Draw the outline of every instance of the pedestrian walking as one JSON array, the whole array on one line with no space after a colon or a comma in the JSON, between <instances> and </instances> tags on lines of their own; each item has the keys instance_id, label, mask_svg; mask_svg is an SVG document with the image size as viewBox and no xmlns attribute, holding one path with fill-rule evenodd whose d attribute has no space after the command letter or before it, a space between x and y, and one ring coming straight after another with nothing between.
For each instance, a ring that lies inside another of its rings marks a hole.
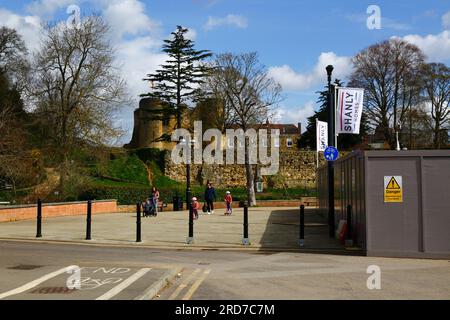
<instances>
[{"instance_id":1,"label":"pedestrian walking","mask_svg":"<svg viewBox=\"0 0 450 320\"><path fill-rule=\"evenodd\" d=\"M214 214L214 204L213 204L216 199L216 195L215 190L211 183L209 182L208 181L207 187L205 191L204 197L207 205L207 213L210 214Z\"/></svg>"},{"instance_id":2,"label":"pedestrian walking","mask_svg":"<svg viewBox=\"0 0 450 320\"><path fill-rule=\"evenodd\" d=\"M157 214L158 203L160 195L159 192L155 186L153 186L152 189L151 199L153 208L153 213L152 215L156 216Z\"/></svg>"},{"instance_id":3,"label":"pedestrian walking","mask_svg":"<svg viewBox=\"0 0 450 320\"><path fill-rule=\"evenodd\" d=\"M232 198L231 193L230 191L226 191L226 194L224 199L226 204L226 210L225 215L231 215L232 213Z\"/></svg>"},{"instance_id":4,"label":"pedestrian walking","mask_svg":"<svg viewBox=\"0 0 450 320\"><path fill-rule=\"evenodd\" d=\"M193 218L195 220L197 220L199 216L198 211L200 209L200 205L196 197L193 197L191 202Z\"/></svg>"}]
</instances>

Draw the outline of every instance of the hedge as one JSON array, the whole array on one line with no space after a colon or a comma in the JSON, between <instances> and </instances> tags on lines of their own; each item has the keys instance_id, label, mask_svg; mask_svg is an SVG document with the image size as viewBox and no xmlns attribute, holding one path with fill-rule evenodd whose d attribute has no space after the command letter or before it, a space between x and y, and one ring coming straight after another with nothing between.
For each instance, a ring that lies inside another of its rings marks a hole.
<instances>
[{"instance_id":1,"label":"hedge","mask_svg":"<svg viewBox=\"0 0 450 320\"><path fill-rule=\"evenodd\" d=\"M116 199L120 205L127 205L136 204L137 202L144 201L151 193L151 187L123 186L95 186L97 187L92 187L84 191L79 197L79 201L90 200ZM177 195L184 198L184 191L172 188L170 189L159 189L160 195L160 199L166 203L169 203L173 201L173 197Z\"/></svg>"}]
</instances>

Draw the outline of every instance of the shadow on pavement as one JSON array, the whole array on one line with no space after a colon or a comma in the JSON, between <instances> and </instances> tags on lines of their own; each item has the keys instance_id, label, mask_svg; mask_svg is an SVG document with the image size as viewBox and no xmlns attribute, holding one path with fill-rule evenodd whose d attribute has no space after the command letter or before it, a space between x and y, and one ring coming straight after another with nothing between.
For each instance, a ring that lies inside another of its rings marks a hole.
<instances>
[{"instance_id":1,"label":"shadow on pavement","mask_svg":"<svg viewBox=\"0 0 450 320\"><path fill-rule=\"evenodd\" d=\"M353 255L361 255L362 253L358 251L352 251L346 250L343 244L339 241L329 237L328 231L327 218L318 212L318 210L312 208L310 209L305 209L305 245L301 249L299 245L300 223L300 209L282 210L275 210L271 212L265 229L260 242L261 246L261 250L268 250L278 248L291 250L296 249L307 252L316 253L323 253Z\"/></svg>"}]
</instances>

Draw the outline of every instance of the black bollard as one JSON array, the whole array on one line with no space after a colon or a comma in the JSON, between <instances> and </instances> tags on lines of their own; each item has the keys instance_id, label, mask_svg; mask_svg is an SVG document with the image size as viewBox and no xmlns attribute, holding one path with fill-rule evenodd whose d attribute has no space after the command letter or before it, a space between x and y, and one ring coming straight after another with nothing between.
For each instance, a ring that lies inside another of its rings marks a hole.
<instances>
[{"instance_id":1,"label":"black bollard","mask_svg":"<svg viewBox=\"0 0 450 320\"><path fill-rule=\"evenodd\" d=\"M141 203L137 203L136 210L136 242L142 242L141 237Z\"/></svg>"},{"instance_id":2,"label":"black bollard","mask_svg":"<svg viewBox=\"0 0 450 320\"><path fill-rule=\"evenodd\" d=\"M243 225L243 237L242 244L245 245L250 245L248 233L248 207L246 203L244 206Z\"/></svg>"},{"instance_id":3,"label":"black bollard","mask_svg":"<svg viewBox=\"0 0 450 320\"><path fill-rule=\"evenodd\" d=\"M349 204L347 207L347 227L346 240L345 242L347 246L351 246L353 245L352 232L352 206Z\"/></svg>"},{"instance_id":4,"label":"black bollard","mask_svg":"<svg viewBox=\"0 0 450 320\"><path fill-rule=\"evenodd\" d=\"M187 244L191 244L193 243L194 231L194 225L193 212L192 203L188 203L189 211L188 209L189 219L188 217L189 225L189 232L188 237L186 241Z\"/></svg>"},{"instance_id":5,"label":"black bollard","mask_svg":"<svg viewBox=\"0 0 450 320\"><path fill-rule=\"evenodd\" d=\"M41 199L38 199L37 202L37 230L36 237L38 238L42 237L41 231L42 225L42 203Z\"/></svg>"},{"instance_id":6,"label":"black bollard","mask_svg":"<svg viewBox=\"0 0 450 320\"><path fill-rule=\"evenodd\" d=\"M87 205L87 211L86 228L86 240L91 240L91 222L92 208L92 204L91 200L88 200Z\"/></svg>"},{"instance_id":7,"label":"black bollard","mask_svg":"<svg viewBox=\"0 0 450 320\"><path fill-rule=\"evenodd\" d=\"M305 225L304 212L305 208L304 205L301 205L300 208L300 234L299 243L300 247L303 247L304 245L304 229Z\"/></svg>"}]
</instances>

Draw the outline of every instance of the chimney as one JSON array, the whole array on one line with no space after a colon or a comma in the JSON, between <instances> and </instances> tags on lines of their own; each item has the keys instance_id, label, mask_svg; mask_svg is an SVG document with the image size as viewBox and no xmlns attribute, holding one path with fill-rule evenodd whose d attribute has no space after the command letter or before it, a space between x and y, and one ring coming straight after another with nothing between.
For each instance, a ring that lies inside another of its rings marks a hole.
<instances>
[{"instance_id":1,"label":"chimney","mask_svg":"<svg viewBox=\"0 0 450 320\"><path fill-rule=\"evenodd\" d=\"M302 123L298 122L298 131L301 136L301 124Z\"/></svg>"}]
</instances>

